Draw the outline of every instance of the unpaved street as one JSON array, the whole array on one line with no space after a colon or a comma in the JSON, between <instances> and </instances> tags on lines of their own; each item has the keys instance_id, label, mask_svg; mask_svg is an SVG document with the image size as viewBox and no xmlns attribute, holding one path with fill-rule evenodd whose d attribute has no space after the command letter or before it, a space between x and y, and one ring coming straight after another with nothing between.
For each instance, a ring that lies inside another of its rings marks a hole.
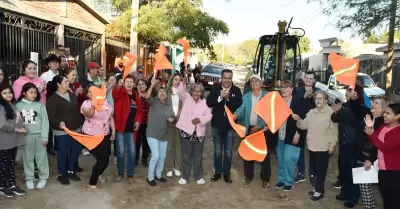
<instances>
[{"instance_id":1,"label":"unpaved street","mask_svg":"<svg viewBox=\"0 0 400 209\"><path fill-rule=\"evenodd\" d=\"M212 184L209 180L213 173L213 144L209 129L204 156L205 179L208 183L204 185L198 185L192 180L186 185L182 186L177 184L178 178L169 179L168 183L153 187L148 186L146 182L147 169L139 165L135 171L135 184L131 185L126 182L116 183L112 179L115 174L116 167L112 162L107 170L108 181L104 184L99 184L101 192L86 192L84 188L88 181L90 170L94 162L92 156L80 156L80 164L86 171L80 174L82 182L73 182L68 186L61 186L56 180L56 170L55 157L50 157L51 175L47 188L42 191L37 190L31 191L25 196L12 199L0 199L0 209L127 209L212 209L229 209L233 208L244 209L327 209L344 208L342 204L334 198L338 191L329 186L336 181L337 171L337 156L332 156L326 185L327 190L324 199L318 202L310 201L307 192L311 189L306 182L295 186L292 192L287 192L287 197L280 197L283 192L278 190L273 187L277 179L277 169L276 156L272 153L272 176L270 189L261 189L261 182L258 178L259 166L256 166L256 178L249 187L242 186L241 182L243 178L243 167L241 158L237 153L238 141L235 141L235 149L232 173L233 185L227 185L222 181ZM18 165L17 170L18 182L25 189L22 173L22 166ZM243 82L245 71L237 71L234 80Z\"/></svg>"}]
</instances>

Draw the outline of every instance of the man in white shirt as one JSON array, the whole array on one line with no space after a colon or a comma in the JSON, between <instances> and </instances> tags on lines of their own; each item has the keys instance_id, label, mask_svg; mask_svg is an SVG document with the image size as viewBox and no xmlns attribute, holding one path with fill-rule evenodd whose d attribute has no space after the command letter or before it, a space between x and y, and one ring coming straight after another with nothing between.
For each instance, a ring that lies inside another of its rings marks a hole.
<instances>
[{"instance_id":1,"label":"man in white shirt","mask_svg":"<svg viewBox=\"0 0 400 209\"><path fill-rule=\"evenodd\" d=\"M60 57L56 57L58 56L54 54L50 54L45 60L44 63L47 67L48 65L49 70L41 75L40 77L46 81L46 84L50 81L57 75L59 74L59 72L58 70L60 66L61 61Z\"/></svg>"}]
</instances>

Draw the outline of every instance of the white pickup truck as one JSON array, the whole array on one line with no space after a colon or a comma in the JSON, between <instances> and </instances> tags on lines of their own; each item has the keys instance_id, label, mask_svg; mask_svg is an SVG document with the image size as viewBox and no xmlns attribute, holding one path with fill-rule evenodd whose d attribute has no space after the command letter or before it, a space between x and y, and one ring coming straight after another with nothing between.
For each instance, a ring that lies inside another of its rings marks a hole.
<instances>
[{"instance_id":1,"label":"white pickup truck","mask_svg":"<svg viewBox=\"0 0 400 209\"><path fill-rule=\"evenodd\" d=\"M320 82L316 82L316 87L327 92L329 97L328 99L328 103L333 105L336 99L340 99L341 103L346 101L345 94L346 90L344 85L337 81L334 75L331 75L328 81L328 85ZM383 95L385 94L385 91L377 86L374 81L373 81L369 75L362 73L358 73L357 78L357 83L361 83L359 81L364 84L364 91L371 100L374 96Z\"/></svg>"}]
</instances>

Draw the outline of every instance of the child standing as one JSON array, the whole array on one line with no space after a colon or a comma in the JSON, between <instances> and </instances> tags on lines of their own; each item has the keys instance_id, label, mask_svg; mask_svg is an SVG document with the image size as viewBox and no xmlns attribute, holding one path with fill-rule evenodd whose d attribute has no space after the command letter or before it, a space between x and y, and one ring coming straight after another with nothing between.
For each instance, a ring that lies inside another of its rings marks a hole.
<instances>
[{"instance_id":1,"label":"child standing","mask_svg":"<svg viewBox=\"0 0 400 209\"><path fill-rule=\"evenodd\" d=\"M45 106L40 101L40 95L38 89L34 84L29 82L23 85L20 96L16 105L19 111L20 115L27 130L26 140L27 144L24 146L22 151L24 167L24 171L27 189L31 190L35 188L34 179L34 162L36 162L39 173L39 181L36 187L38 189L44 189L46 185L49 174L49 168L46 147L48 142L49 122Z\"/></svg>"}]
</instances>

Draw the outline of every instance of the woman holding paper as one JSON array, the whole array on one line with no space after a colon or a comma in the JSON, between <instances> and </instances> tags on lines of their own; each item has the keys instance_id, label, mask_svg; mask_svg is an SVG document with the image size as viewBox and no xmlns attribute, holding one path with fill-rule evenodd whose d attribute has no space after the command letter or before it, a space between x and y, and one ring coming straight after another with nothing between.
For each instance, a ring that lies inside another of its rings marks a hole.
<instances>
[{"instance_id":1,"label":"woman holding paper","mask_svg":"<svg viewBox=\"0 0 400 209\"><path fill-rule=\"evenodd\" d=\"M338 130L337 123L331 122L331 116L333 112L332 108L327 104L328 100L328 94L324 91L316 91L314 95L314 99L316 106L316 108L310 110L304 119L302 119L297 115L293 113L293 119L297 121L297 126L303 130L308 130L306 138L307 146L310 151L310 160L316 172L316 176L315 189L308 194L312 195L311 200L318 201L324 197L324 187L329 161L329 155L333 153L338 139Z\"/></svg>"},{"instance_id":2,"label":"woman holding paper","mask_svg":"<svg viewBox=\"0 0 400 209\"><path fill-rule=\"evenodd\" d=\"M380 192L382 196L384 207L384 209L399 209L399 202L398 198L400 193L400 142L399 138L400 132L400 103L390 104L386 107L383 115L385 124L374 131L375 120L368 115L364 118L365 122L365 131L370 141L378 150L378 164L379 170L378 175Z\"/></svg>"},{"instance_id":3,"label":"woman holding paper","mask_svg":"<svg viewBox=\"0 0 400 209\"><path fill-rule=\"evenodd\" d=\"M97 191L97 180L104 184L105 180L102 175L105 170L108 166L109 162L109 152L111 144L111 140L115 140L115 127L113 115L113 107L105 99L103 107L96 107L92 102L92 98L98 96L93 94L95 88L98 88L95 86L90 86L87 92L87 98L89 99L84 101L81 107L81 113L85 116L85 120L82 127L82 131L84 134L93 135L104 134L104 138L100 144L95 148L90 151L92 155L96 158L96 163L93 168L87 189Z\"/></svg>"},{"instance_id":4,"label":"woman holding paper","mask_svg":"<svg viewBox=\"0 0 400 209\"><path fill-rule=\"evenodd\" d=\"M48 116L58 149L57 159L58 175L57 181L64 185L69 185L71 180L76 181L80 181L80 180L75 171L78 159L81 149L81 144L74 139L64 131L64 127L72 131L79 132L82 121L82 117L80 112L77 98L75 94L70 91L69 84L67 77L63 75L57 75L48 83L47 87L49 92L54 92L48 99L46 105ZM67 165L68 155L69 155L69 161Z\"/></svg>"}]
</instances>

